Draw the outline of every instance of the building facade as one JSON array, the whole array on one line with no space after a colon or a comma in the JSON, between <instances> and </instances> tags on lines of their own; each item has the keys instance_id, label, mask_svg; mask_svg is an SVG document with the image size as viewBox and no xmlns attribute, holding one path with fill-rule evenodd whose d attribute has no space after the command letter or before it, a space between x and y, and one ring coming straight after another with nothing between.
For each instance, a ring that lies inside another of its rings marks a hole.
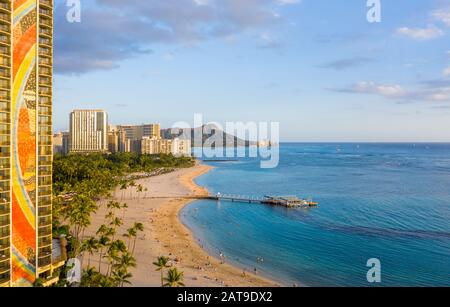
<instances>
[{"instance_id":1,"label":"building facade","mask_svg":"<svg viewBox=\"0 0 450 307\"><path fill-rule=\"evenodd\" d=\"M53 135L53 154L60 154L64 155L68 153L69 134L70 133L65 131L63 132L59 132Z\"/></svg>"},{"instance_id":2,"label":"building facade","mask_svg":"<svg viewBox=\"0 0 450 307\"><path fill-rule=\"evenodd\" d=\"M42 277L49 282L53 273L52 242L52 95L53 35L53 2L49 0L0 0L0 286L31 286L37 277Z\"/></svg>"},{"instance_id":3,"label":"building facade","mask_svg":"<svg viewBox=\"0 0 450 307\"><path fill-rule=\"evenodd\" d=\"M186 156L186 157L191 156L191 141L182 139L176 138L172 140L168 139L164 139L153 137L144 137L141 141L141 154L171 154L177 157Z\"/></svg>"},{"instance_id":4,"label":"building facade","mask_svg":"<svg viewBox=\"0 0 450 307\"><path fill-rule=\"evenodd\" d=\"M110 153L116 153L120 152L121 147L120 142L121 137L120 136L120 132L117 128L113 126L109 126L108 139L108 149Z\"/></svg>"},{"instance_id":5,"label":"building facade","mask_svg":"<svg viewBox=\"0 0 450 307\"><path fill-rule=\"evenodd\" d=\"M192 153L191 140L185 139L175 138L172 142L172 148L171 152L175 157L186 156L184 157L192 156Z\"/></svg>"},{"instance_id":6,"label":"building facade","mask_svg":"<svg viewBox=\"0 0 450 307\"><path fill-rule=\"evenodd\" d=\"M102 110L74 110L70 115L70 133L69 152L74 153L83 153L104 152L108 152L108 117L106 112Z\"/></svg>"},{"instance_id":7,"label":"building facade","mask_svg":"<svg viewBox=\"0 0 450 307\"><path fill-rule=\"evenodd\" d=\"M123 148L122 152L131 152L138 153L142 152L142 140L145 138L161 138L161 131L160 124L145 124L143 125L125 125L117 126L117 129L122 132L120 143L123 144L122 148Z\"/></svg>"},{"instance_id":8,"label":"building facade","mask_svg":"<svg viewBox=\"0 0 450 307\"><path fill-rule=\"evenodd\" d=\"M62 154L63 152L63 132L59 132L53 135L53 153L56 154Z\"/></svg>"},{"instance_id":9,"label":"building facade","mask_svg":"<svg viewBox=\"0 0 450 307\"><path fill-rule=\"evenodd\" d=\"M159 154L160 152L160 148L161 140L160 138L156 138L144 137L141 141L141 154L151 154L149 155Z\"/></svg>"}]
</instances>

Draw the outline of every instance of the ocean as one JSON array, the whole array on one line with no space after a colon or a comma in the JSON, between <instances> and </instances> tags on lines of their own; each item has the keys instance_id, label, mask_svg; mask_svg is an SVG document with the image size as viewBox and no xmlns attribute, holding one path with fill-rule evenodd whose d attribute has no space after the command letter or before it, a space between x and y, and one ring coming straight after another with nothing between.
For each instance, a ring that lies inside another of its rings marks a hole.
<instances>
[{"instance_id":1,"label":"ocean","mask_svg":"<svg viewBox=\"0 0 450 307\"><path fill-rule=\"evenodd\" d=\"M259 159L241 158L227 162L206 162L216 168L207 174L197 179L198 184L204 186L214 193L254 196L277 195L294 195L305 198L311 197L320 204L317 208L301 209L289 209L256 204L208 201L197 201L184 208L180 214L183 223L190 228L201 245L210 253L218 257L220 253L224 253L226 261L250 272L254 270L287 286L295 285L314 286L450 286L450 144L280 144L280 165L273 169L261 169ZM381 266L381 283L369 283L366 276L369 269L367 261L374 258L379 259Z\"/></svg>"}]
</instances>

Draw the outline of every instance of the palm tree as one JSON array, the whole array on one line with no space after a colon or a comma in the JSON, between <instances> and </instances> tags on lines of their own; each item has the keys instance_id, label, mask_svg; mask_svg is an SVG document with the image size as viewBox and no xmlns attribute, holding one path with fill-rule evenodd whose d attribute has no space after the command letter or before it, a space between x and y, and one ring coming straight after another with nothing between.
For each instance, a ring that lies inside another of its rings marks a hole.
<instances>
[{"instance_id":1,"label":"palm tree","mask_svg":"<svg viewBox=\"0 0 450 307\"><path fill-rule=\"evenodd\" d=\"M91 237L83 241L82 245L81 250L85 252L88 252L88 269L90 266L91 255L93 255L95 251L97 251L99 247L99 241L93 237Z\"/></svg>"},{"instance_id":2,"label":"palm tree","mask_svg":"<svg viewBox=\"0 0 450 307\"><path fill-rule=\"evenodd\" d=\"M102 235L98 241L98 247L100 251L99 254L100 255L99 260L99 272L101 272L101 266L104 252L104 248L106 248L109 244L111 240L110 239L107 235Z\"/></svg>"},{"instance_id":3,"label":"palm tree","mask_svg":"<svg viewBox=\"0 0 450 307\"><path fill-rule=\"evenodd\" d=\"M100 276L99 272L96 271L95 268L88 268L88 269L83 271L83 273L80 285L82 287L94 287L96 286L96 282Z\"/></svg>"},{"instance_id":4,"label":"palm tree","mask_svg":"<svg viewBox=\"0 0 450 307\"><path fill-rule=\"evenodd\" d=\"M122 288L125 283L127 284L131 284L131 282L129 280L133 275L127 271L125 270L119 269L121 270L114 271L112 274L113 280Z\"/></svg>"},{"instance_id":5,"label":"palm tree","mask_svg":"<svg viewBox=\"0 0 450 307\"><path fill-rule=\"evenodd\" d=\"M136 185L137 184L133 181L132 181L127 185L130 187L135 187ZM132 191L134 190L130 189L130 199L134 199L132 197Z\"/></svg>"},{"instance_id":6,"label":"palm tree","mask_svg":"<svg viewBox=\"0 0 450 307\"><path fill-rule=\"evenodd\" d=\"M110 201L109 203L108 201L107 208L114 214L116 209L120 209L121 207L120 203L115 201Z\"/></svg>"},{"instance_id":7,"label":"palm tree","mask_svg":"<svg viewBox=\"0 0 450 307\"><path fill-rule=\"evenodd\" d=\"M123 225L123 223L122 219L121 219L117 217L115 217L110 223L110 227L111 225L114 229L115 228L119 227Z\"/></svg>"},{"instance_id":8,"label":"palm tree","mask_svg":"<svg viewBox=\"0 0 450 307\"><path fill-rule=\"evenodd\" d=\"M123 182L120 187L120 189L122 192L121 201L123 201L125 191L128 187L128 186L127 182Z\"/></svg>"},{"instance_id":9,"label":"palm tree","mask_svg":"<svg viewBox=\"0 0 450 307\"><path fill-rule=\"evenodd\" d=\"M136 191L138 195L138 201L140 201L140 195L143 191L144 189L142 185L140 184L139 183L136 189Z\"/></svg>"},{"instance_id":10,"label":"palm tree","mask_svg":"<svg viewBox=\"0 0 450 307\"><path fill-rule=\"evenodd\" d=\"M111 211L110 211L105 215L105 219L108 220L113 220L115 216L113 212Z\"/></svg>"},{"instance_id":11,"label":"palm tree","mask_svg":"<svg viewBox=\"0 0 450 307\"><path fill-rule=\"evenodd\" d=\"M136 259L128 252L124 252L126 253L123 253L120 259L118 259L117 263L115 263L113 268L116 270L129 270L127 269L131 267L134 268L137 266Z\"/></svg>"},{"instance_id":12,"label":"palm tree","mask_svg":"<svg viewBox=\"0 0 450 307\"><path fill-rule=\"evenodd\" d=\"M161 257L158 257L156 262L153 262L153 265L156 266L156 271L160 271L161 275L161 285L163 288L164 284L164 269L170 267L168 263L169 263L169 258L168 258L164 256L159 256Z\"/></svg>"},{"instance_id":13,"label":"palm tree","mask_svg":"<svg viewBox=\"0 0 450 307\"><path fill-rule=\"evenodd\" d=\"M167 282L162 286L165 287L183 287L185 286L183 282L184 277L184 273L177 270L177 268L173 268L169 270L168 273L167 277L163 279Z\"/></svg>"},{"instance_id":14,"label":"palm tree","mask_svg":"<svg viewBox=\"0 0 450 307\"><path fill-rule=\"evenodd\" d=\"M133 244L132 251L133 256L134 254L136 244L137 236L138 232L143 232L144 230L144 225L142 223L136 222L135 222L133 226L134 230L135 228L136 236L135 234Z\"/></svg>"},{"instance_id":15,"label":"palm tree","mask_svg":"<svg viewBox=\"0 0 450 307\"><path fill-rule=\"evenodd\" d=\"M146 199L147 195L148 189L146 186L144 189L144 199Z\"/></svg>"},{"instance_id":16,"label":"palm tree","mask_svg":"<svg viewBox=\"0 0 450 307\"><path fill-rule=\"evenodd\" d=\"M122 209L123 213L122 219L125 219L125 216L126 210L128 207L127 203L123 203L122 205Z\"/></svg>"},{"instance_id":17,"label":"palm tree","mask_svg":"<svg viewBox=\"0 0 450 307\"><path fill-rule=\"evenodd\" d=\"M129 242L128 240L128 250L130 250L131 246L131 242L132 238L137 236L137 232L135 228L134 227L130 227L132 228L127 229L127 234L126 232L123 236L128 238Z\"/></svg>"},{"instance_id":18,"label":"palm tree","mask_svg":"<svg viewBox=\"0 0 450 307\"><path fill-rule=\"evenodd\" d=\"M111 272L112 274L112 269L116 261L117 263L121 259L120 255L128 251L124 242L120 240L117 240L110 243L106 256L108 260L109 266L108 264L107 274L105 275L110 276Z\"/></svg>"}]
</instances>

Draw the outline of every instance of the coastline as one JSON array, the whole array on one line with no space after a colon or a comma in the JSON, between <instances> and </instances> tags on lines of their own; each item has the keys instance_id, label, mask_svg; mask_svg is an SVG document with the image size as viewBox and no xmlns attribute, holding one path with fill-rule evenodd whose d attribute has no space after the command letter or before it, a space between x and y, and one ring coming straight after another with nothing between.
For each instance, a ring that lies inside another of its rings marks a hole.
<instances>
[{"instance_id":1,"label":"coastline","mask_svg":"<svg viewBox=\"0 0 450 307\"><path fill-rule=\"evenodd\" d=\"M281 285L265 277L248 272L244 272L238 267L227 263L223 263L203 249L190 230L183 223L180 218L180 211L195 200L185 198L208 194L208 190L196 184L194 180L210 171L213 167L198 163L193 167L185 169L180 169L170 173L148 178L137 180L135 184L140 184L148 190L145 195L140 195L136 192L136 188L129 188L122 192L118 187L113 194L116 201L127 203L128 207L124 213L124 224L117 232L121 234L135 222L140 222L144 224L144 233L139 236L136 244L135 257L137 261L137 268L132 270L131 286L150 287L161 287L160 274L152 264L158 256L165 256L169 257L173 265L184 273L184 282L186 286L205 287L276 287ZM104 223L104 217L107 212L104 203L93 217L93 222L85 234L93 235L98 227ZM95 255L91 261L92 266L98 265L99 260ZM106 267L106 263L102 262L102 267Z\"/></svg>"}]
</instances>

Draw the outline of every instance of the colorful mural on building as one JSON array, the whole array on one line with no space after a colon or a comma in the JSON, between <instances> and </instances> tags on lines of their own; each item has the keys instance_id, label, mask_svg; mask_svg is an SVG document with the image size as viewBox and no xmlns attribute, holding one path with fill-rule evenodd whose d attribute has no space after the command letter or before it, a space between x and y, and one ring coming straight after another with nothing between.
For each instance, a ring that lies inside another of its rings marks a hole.
<instances>
[{"instance_id":1,"label":"colorful mural on building","mask_svg":"<svg viewBox=\"0 0 450 307\"><path fill-rule=\"evenodd\" d=\"M36 59L37 47L37 0L13 0L13 65L12 72L13 84L11 113L12 147L12 182L13 186L12 197L12 280L13 286L29 286L34 282L36 274L37 233L36 224L36 189L37 163L36 159L37 143L37 109L36 105L37 97L36 75L37 71Z\"/></svg>"}]
</instances>

